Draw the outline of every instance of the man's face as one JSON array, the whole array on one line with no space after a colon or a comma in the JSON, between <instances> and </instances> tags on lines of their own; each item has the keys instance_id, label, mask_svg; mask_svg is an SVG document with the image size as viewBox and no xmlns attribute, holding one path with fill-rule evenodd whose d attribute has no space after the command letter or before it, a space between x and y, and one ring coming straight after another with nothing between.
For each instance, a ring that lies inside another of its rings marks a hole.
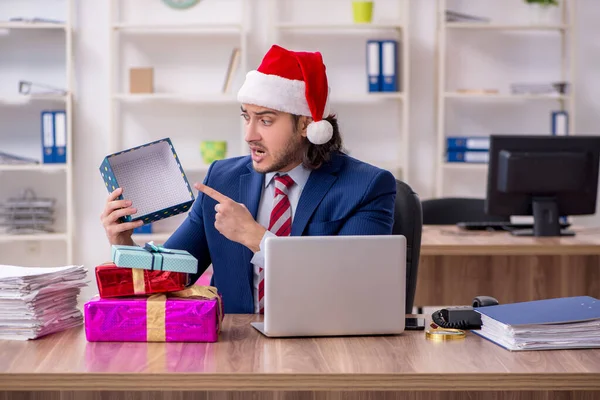
<instances>
[{"instance_id":1,"label":"man's face","mask_svg":"<svg viewBox=\"0 0 600 400\"><path fill-rule=\"evenodd\" d=\"M245 121L245 140L249 144L254 170L260 173L265 173L278 171L287 172L300 164L305 143L305 131L299 132L295 129L292 115L266 108L247 104L243 104L241 108L243 117Z\"/></svg>"}]
</instances>

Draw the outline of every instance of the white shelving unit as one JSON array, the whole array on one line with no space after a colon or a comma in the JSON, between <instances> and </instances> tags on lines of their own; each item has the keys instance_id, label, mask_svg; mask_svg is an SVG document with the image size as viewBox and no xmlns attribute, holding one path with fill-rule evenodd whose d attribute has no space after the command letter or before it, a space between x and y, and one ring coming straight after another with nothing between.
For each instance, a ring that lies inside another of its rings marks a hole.
<instances>
[{"instance_id":1,"label":"white shelving unit","mask_svg":"<svg viewBox=\"0 0 600 400\"><path fill-rule=\"evenodd\" d=\"M26 234L0 234L0 244L7 245L29 242L36 242L38 246L46 242L59 242L64 244L67 253L62 256L61 263L72 264L74 255L74 201L73 178L73 98L74 76L73 38L74 4L75 0L64 0L65 10L64 23L0 22L0 31L9 34L0 36L0 47L4 42L12 40L10 33L21 31L53 32L60 31L64 32L65 76L65 87L66 95L42 94L0 96L0 107L37 107L41 104L64 108L66 115L67 138L66 145L66 164L4 165L0 165L0 185L22 178L21 172L46 175L51 174L58 174L64 181L65 191L62 198L57 199L57 203L64 204L65 209L64 222L64 228L55 233L24 235ZM40 262L35 265L45 266L45 259L40 255ZM45 197L43 192L36 190L36 196ZM12 257L18 256L21 260L21 255L14 254L15 250L11 248ZM42 158L40 141L39 160ZM0 150L2 146L2 135L0 135ZM14 82L15 92L18 82ZM30 143L22 143L27 147ZM39 126L37 132L42 131ZM0 265L3 257L0 256ZM36 137L42 134L38 133Z\"/></svg>"},{"instance_id":2,"label":"white shelving unit","mask_svg":"<svg viewBox=\"0 0 600 400\"><path fill-rule=\"evenodd\" d=\"M446 193L444 186L448 171L487 171L487 164L446 162L446 142L447 136L446 127L448 102L462 102L466 104L486 104L490 107L516 103L526 107L530 105L544 104L557 105L555 109L566 110L569 115L569 135L575 134L574 83L575 79L574 56L574 47L575 36L572 29L575 25L575 5L573 0L560 0L560 22L553 24L494 23L492 18L490 22L447 22L444 14L452 0L437 0L437 117L436 121L437 139L437 150L435 190L436 197L444 197ZM560 80L570 83L566 94L539 94L473 93L449 90L447 74L450 58L447 50L449 32L460 32L464 35L469 34L476 35L487 32L487 34L528 35L540 34L553 38L560 37ZM506 132L493 132L494 128L489 126L489 133L497 133L501 134ZM466 197L471 197L472 193L460 193ZM453 10L470 14L468 10ZM468 133L461 136L474 136ZM506 7L513 7L507 3ZM517 124L521 121L513 121ZM548 122L550 117L548 112Z\"/></svg>"},{"instance_id":3,"label":"white shelving unit","mask_svg":"<svg viewBox=\"0 0 600 400\"><path fill-rule=\"evenodd\" d=\"M273 22L271 28L272 35L270 43L277 43L285 46L290 39L295 43L302 43L297 50L308 49L314 43L319 43L313 46L323 53L325 63L339 55L348 55L351 50L341 46L333 51L331 46L325 46L322 41L350 40L354 41L364 39L364 44L356 55L358 59L364 57L367 39L384 38L398 40L399 92L368 93L366 63L361 63L352 77L353 82L365 83L351 92L344 91L344 85L332 87L330 103L332 112L337 113L345 107L350 106L393 104L393 113L400 116L399 128L391 128L396 142L393 160L383 160L373 154L365 156L358 147L351 149L351 155L392 172L398 179L407 180L409 176L409 101L409 49L409 30L410 0L396 0L374 1L374 7L397 5L398 15L386 21L378 17L378 10L374 8L374 17L372 23L353 23L351 15L346 21L338 21L339 17L334 12L329 16L323 11L318 17L327 17L328 21L318 22L300 22L311 19L301 15L296 20L282 21L282 8L293 2L306 4L308 11L320 8L302 0L290 0L283 2L279 0L269 0L269 20ZM346 125L342 132L344 143L371 132L354 131ZM330 87L338 71L327 64L327 69ZM336 3L335 9L340 6L347 7L346 11L351 10L351 2ZM286 17L296 13L287 11Z\"/></svg>"},{"instance_id":4,"label":"white shelving unit","mask_svg":"<svg viewBox=\"0 0 600 400\"><path fill-rule=\"evenodd\" d=\"M200 105L203 104L211 105L220 104L230 105L234 104L238 104L236 97L228 94L215 94L193 95L174 93L141 94L140 94L118 93L113 95L113 99L123 102L168 102L191 103Z\"/></svg>"},{"instance_id":5,"label":"white shelving unit","mask_svg":"<svg viewBox=\"0 0 600 400\"><path fill-rule=\"evenodd\" d=\"M531 25L504 24L482 23L470 23L450 22L446 22L445 25L447 29L462 29L485 30L514 31L542 31L546 30L550 31L561 30L567 30L570 25L545 25L541 24Z\"/></svg>"},{"instance_id":6,"label":"white shelving unit","mask_svg":"<svg viewBox=\"0 0 600 400\"><path fill-rule=\"evenodd\" d=\"M227 40L240 50L240 58L236 76L243 76L248 69L248 56L249 14L251 10L245 0L229 0L226 6L236 8L239 12L240 18L236 21L219 22L209 17L211 11L200 10L207 4L202 2L188 10L169 10L166 5L160 5L164 9L165 21L137 21L127 17L122 8L128 4L128 0L110 0L110 30L111 34L109 54L111 68L109 92L110 104L109 110L110 125L109 144L111 153L158 139L156 132L147 131L147 135L138 134L133 142L127 140L131 132L122 124L125 117L124 107L136 107L132 119L143 119L156 110L179 110L176 115L191 115L208 110L232 110L231 114L226 114L228 118L239 118L239 104L236 98L237 88L234 83L227 93L217 90L174 90L168 88L164 79L159 89L160 74L164 71L158 67L154 68L155 89L153 93L135 94L129 93L127 74L128 68L149 65L125 65L125 53L138 51L134 45L124 49L127 40L189 40L193 38L202 49L210 59L210 49L217 49L216 41ZM197 145L197 159L189 156L187 145L178 146L178 132L165 131L160 137L170 137L180 158L185 171L191 183L205 176L210 166L202 163ZM134 234L133 238L138 244L150 241L161 243L168 239L176 227L173 223L183 219L184 214L153 224L153 234ZM227 158L247 154L241 120L236 126L237 132L218 132L209 140L224 140L231 139L231 134L236 134L235 139L241 150L227 148ZM228 58L222 65L222 72L218 77L219 81L224 80L227 67ZM202 64L195 63L196 73L202 74L206 67ZM224 9L214 15L230 14ZM143 54L149 60L153 60L152 54ZM199 77L189 76L190 81L194 82ZM194 124L186 123L184 128L189 129ZM138 7L147 5L137 0ZM223 6L223 2L207 6ZM165 53L155 55L165 58ZM228 134L227 138L218 136ZM215 73L214 69L206 73ZM165 226L162 222L171 222ZM176 65L180 68L186 65ZM203 126L197 128L202 131Z\"/></svg>"},{"instance_id":7,"label":"white shelving unit","mask_svg":"<svg viewBox=\"0 0 600 400\"><path fill-rule=\"evenodd\" d=\"M41 29L48 30L48 29L53 30L63 30L68 31L70 28L70 23L61 24L49 23L38 23L16 22L0 22L0 29L32 29L37 30Z\"/></svg>"}]
</instances>

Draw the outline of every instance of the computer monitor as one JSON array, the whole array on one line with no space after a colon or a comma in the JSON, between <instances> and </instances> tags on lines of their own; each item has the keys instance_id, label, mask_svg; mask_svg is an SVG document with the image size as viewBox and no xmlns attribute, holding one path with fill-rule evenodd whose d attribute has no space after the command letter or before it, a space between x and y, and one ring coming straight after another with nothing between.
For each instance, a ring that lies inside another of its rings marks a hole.
<instances>
[{"instance_id":1,"label":"computer monitor","mask_svg":"<svg viewBox=\"0 0 600 400\"><path fill-rule=\"evenodd\" d=\"M560 216L595 214L598 183L600 144L600 137L584 136L538 136L492 135L490 140L488 177L485 210L487 214L502 216L534 215L533 231L513 231L513 235L550 236L573 235L572 232L560 231Z\"/></svg>"}]
</instances>

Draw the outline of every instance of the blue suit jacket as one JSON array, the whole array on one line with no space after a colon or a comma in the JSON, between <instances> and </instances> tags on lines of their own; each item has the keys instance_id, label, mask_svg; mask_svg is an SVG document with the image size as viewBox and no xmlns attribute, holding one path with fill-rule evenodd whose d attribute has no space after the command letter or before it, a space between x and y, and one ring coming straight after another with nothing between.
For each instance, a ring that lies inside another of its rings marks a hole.
<instances>
[{"instance_id":1,"label":"blue suit jacket","mask_svg":"<svg viewBox=\"0 0 600 400\"><path fill-rule=\"evenodd\" d=\"M394 203L396 192L395 178L389 172L359 161L343 154L334 154L330 161L311 173L298 202L293 221L291 235L295 236L354 235L388 235L392 233ZM185 221L167 241L164 247L186 250L198 259L198 274L193 277L195 282L212 262L214 271L212 284L222 293L225 313L254 313L252 251L241 244L231 241L218 232L214 227L216 202L200 192ZM244 204L256 219L265 176L254 171L250 156L218 161L212 164L203 183L234 200Z\"/></svg>"}]
</instances>

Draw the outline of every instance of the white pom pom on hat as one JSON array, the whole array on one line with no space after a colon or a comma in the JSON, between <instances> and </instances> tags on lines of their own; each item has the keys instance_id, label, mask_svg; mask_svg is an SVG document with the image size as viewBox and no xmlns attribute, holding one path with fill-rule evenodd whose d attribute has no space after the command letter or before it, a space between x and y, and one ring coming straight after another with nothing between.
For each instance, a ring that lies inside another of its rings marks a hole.
<instances>
[{"instance_id":1,"label":"white pom pom on hat","mask_svg":"<svg viewBox=\"0 0 600 400\"><path fill-rule=\"evenodd\" d=\"M327 143L333 137L333 126L325 119L329 114L329 90L326 73L326 69L320 52L294 52L273 44L263 59L257 70L248 72L246 79L238 93L238 102L252 104L292 114L311 117L313 121L307 126L307 137L310 142L319 145Z\"/></svg>"},{"instance_id":2,"label":"white pom pom on hat","mask_svg":"<svg viewBox=\"0 0 600 400\"><path fill-rule=\"evenodd\" d=\"M321 145L326 143L332 138L333 134L333 127L329 121L323 119L319 121L314 122L314 121L309 124L307 128L307 137L312 144Z\"/></svg>"}]
</instances>

